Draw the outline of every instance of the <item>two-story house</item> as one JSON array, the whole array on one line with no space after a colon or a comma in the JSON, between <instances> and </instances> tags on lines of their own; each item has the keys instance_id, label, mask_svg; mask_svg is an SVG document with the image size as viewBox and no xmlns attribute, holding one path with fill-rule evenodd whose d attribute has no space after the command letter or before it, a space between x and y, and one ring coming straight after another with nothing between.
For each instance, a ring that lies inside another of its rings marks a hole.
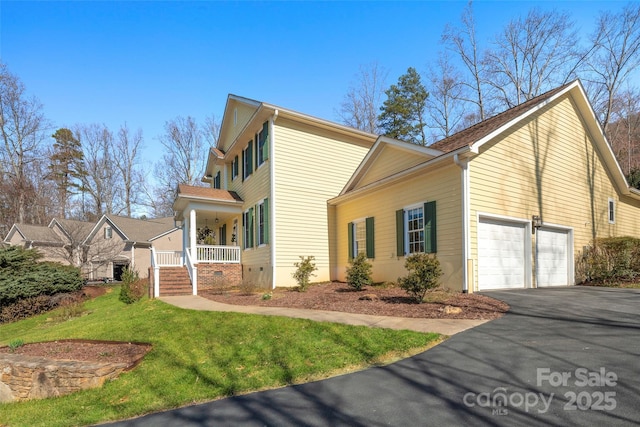
<instances>
[{"instance_id":1,"label":"two-story house","mask_svg":"<svg viewBox=\"0 0 640 427\"><path fill-rule=\"evenodd\" d=\"M335 242L329 238L327 200L338 195L376 140L374 135L287 109L230 94L227 100L218 143L209 153L204 180L210 184L209 188L180 185L174 207L176 220L183 225L185 260L200 289L221 285L237 285L242 281L264 287L296 285L292 275L300 256L314 256L317 267L315 281L330 281L331 256Z\"/></svg>"}]
</instances>

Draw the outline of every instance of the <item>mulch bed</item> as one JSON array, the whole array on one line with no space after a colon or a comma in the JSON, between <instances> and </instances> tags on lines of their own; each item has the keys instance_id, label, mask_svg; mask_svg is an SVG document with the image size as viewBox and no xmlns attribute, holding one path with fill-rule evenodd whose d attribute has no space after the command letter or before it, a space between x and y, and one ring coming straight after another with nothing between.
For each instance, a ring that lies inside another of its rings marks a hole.
<instances>
[{"instance_id":1,"label":"mulch bed","mask_svg":"<svg viewBox=\"0 0 640 427\"><path fill-rule=\"evenodd\" d=\"M15 354L27 356L34 356L57 360L89 361L125 363L132 367L152 348L150 344L107 341L79 340L60 340L56 341L33 343L28 343L11 350L8 346L0 347L0 353Z\"/></svg>"},{"instance_id":2,"label":"mulch bed","mask_svg":"<svg viewBox=\"0 0 640 427\"><path fill-rule=\"evenodd\" d=\"M202 292L201 296L227 304L301 308L376 315L415 318L485 319L500 318L510 307L505 303L483 295L437 290L434 295L426 297L438 302L416 303L399 287L383 287L371 286L361 291L354 291L345 284L337 282L310 286L305 293L289 288L280 288L270 291L248 292L237 289L220 292ZM264 300L262 295L271 294L271 299Z\"/></svg>"}]
</instances>

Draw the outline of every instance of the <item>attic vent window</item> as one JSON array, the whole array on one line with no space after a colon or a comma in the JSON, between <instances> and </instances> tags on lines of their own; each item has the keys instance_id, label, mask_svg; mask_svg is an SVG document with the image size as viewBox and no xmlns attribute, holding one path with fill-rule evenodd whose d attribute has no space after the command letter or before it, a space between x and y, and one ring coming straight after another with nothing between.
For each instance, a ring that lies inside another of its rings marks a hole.
<instances>
[{"instance_id":1,"label":"attic vent window","mask_svg":"<svg viewBox=\"0 0 640 427\"><path fill-rule=\"evenodd\" d=\"M107 239L111 239L112 237L112 228L108 226L104 228L104 238Z\"/></svg>"},{"instance_id":2,"label":"attic vent window","mask_svg":"<svg viewBox=\"0 0 640 427\"><path fill-rule=\"evenodd\" d=\"M234 128L237 124L238 114L237 108L234 108L233 116L233 120Z\"/></svg>"}]
</instances>

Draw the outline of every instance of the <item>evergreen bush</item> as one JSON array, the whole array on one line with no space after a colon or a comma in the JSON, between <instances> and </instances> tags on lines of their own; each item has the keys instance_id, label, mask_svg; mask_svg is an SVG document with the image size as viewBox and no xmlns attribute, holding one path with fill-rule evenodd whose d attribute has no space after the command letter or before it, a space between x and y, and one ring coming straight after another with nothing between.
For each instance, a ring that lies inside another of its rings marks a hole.
<instances>
[{"instance_id":1,"label":"evergreen bush","mask_svg":"<svg viewBox=\"0 0 640 427\"><path fill-rule=\"evenodd\" d=\"M139 278L138 272L128 267L122 272L122 283L120 291L119 300L128 305L140 300L144 296L147 284L147 281Z\"/></svg>"},{"instance_id":2,"label":"evergreen bush","mask_svg":"<svg viewBox=\"0 0 640 427\"><path fill-rule=\"evenodd\" d=\"M5 307L19 300L40 295L52 295L64 292L73 292L78 290L85 284L78 268L51 262L38 262L40 255L34 250L29 250L16 246L0 249L0 307Z\"/></svg>"},{"instance_id":3,"label":"evergreen bush","mask_svg":"<svg viewBox=\"0 0 640 427\"><path fill-rule=\"evenodd\" d=\"M410 272L406 277L398 279L399 286L409 294L414 299L419 303L423 302L426 292L437 287L439 279L442 273L439 261L436 256L422 253L418 253L408 256L405 262L405 268Z\"/></svg>"},{"instance_id":4,"label":"evergreen bush","mask_svg":"<svg viewBox=\"0 0 640 427\"><path fill-rule=\"evenodd\" d=\"M347 285L358 291L362 290L364 286L372 285L373 282L371 277L372 273L372 266L364 253L359 253L356 257L349 261L351 267L347 267L346 274Z\"/></svg>"}]
</instances>

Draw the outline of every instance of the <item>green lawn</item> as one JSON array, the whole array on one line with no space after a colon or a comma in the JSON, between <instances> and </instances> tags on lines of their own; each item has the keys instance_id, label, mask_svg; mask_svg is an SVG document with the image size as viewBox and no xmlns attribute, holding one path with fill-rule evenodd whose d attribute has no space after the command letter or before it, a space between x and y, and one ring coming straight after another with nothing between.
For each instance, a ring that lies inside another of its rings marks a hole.
<instances>
[{"instance_id":1,"label":"green lawn","mask_svg":"<svg viewBox=\"0 0 640 427\"><path fill-rule=\"evenodd\" d=\"M2 404L0 410L0 425L19 426L56 426L83 425L125 418L246 392L304 382L391 361L421 351L438 342L440 335L345 325L279 317L183 310L156 300L144 300L127 306L118 300L118 287L111 292L85 304L88 314L60 322L52 313L0 326L0 345L7 345L11 340L22 339L25 343L70 338L149 342L154 346L138 367L99 389L85 391L62 397L28 402Z\"/></svg>"}]
</instances>

